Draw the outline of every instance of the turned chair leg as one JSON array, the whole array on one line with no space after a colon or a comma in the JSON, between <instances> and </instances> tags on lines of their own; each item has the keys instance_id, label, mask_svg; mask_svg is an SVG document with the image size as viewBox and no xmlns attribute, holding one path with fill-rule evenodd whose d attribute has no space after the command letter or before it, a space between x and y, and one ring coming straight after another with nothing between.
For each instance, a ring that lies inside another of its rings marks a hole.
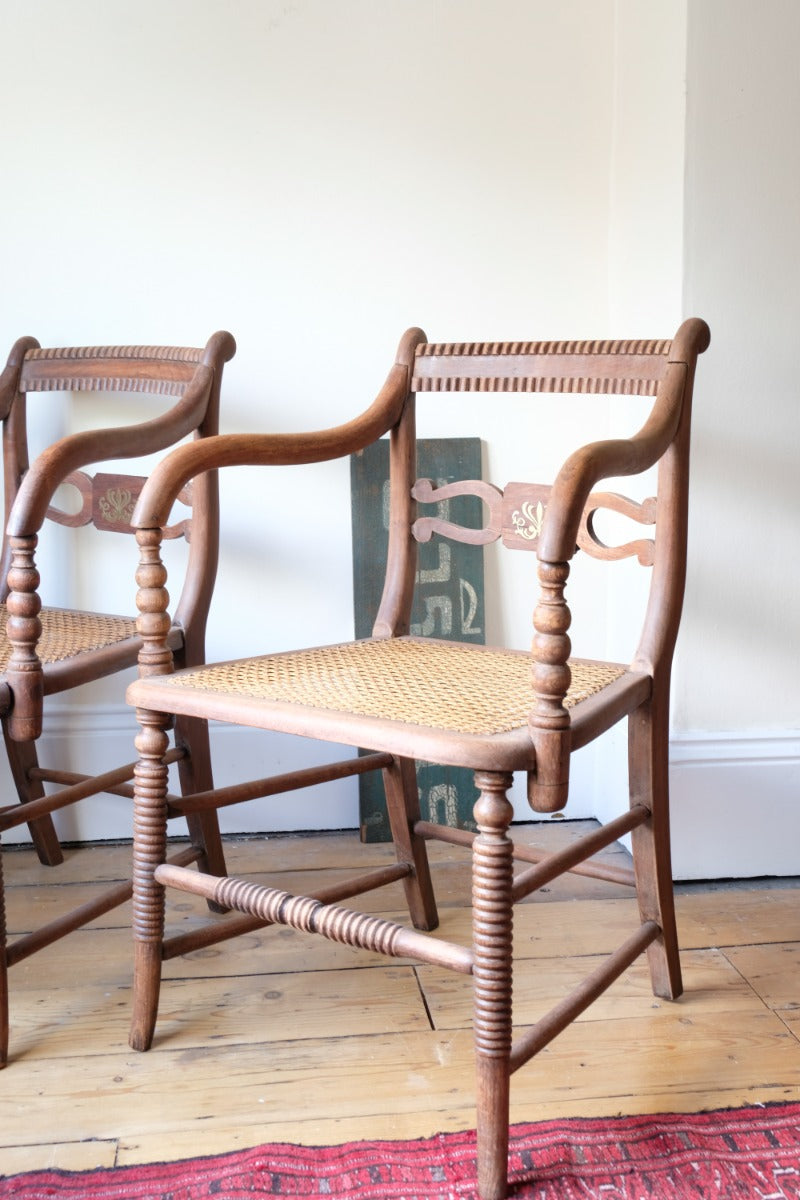
<instances>
[{"instance_id":1,"label":"turned chair leg","mask_svg":"<svg viewBox=\"0 0 800 1200\"><path fill-rule=\"evenodd\" d=\"M186 749L186 757L178 761L178 772L183 796L212 790L213 781L208 725L206 721L195 718L179 716L175 718L175 745ZM187 823L192 844L202 848L203 853L197 864L200 871L219 877L226 877L227 869L217 813L215 809L186 815ZM209 900L208 907L213 912L227 911Z\"/></svg>"},{"instance_id":2,"label":"turned chair leg","mask_svg":"<svg viewBox=\"0 0 800 1200\"><path fill-rule=\"evenodd\" d=\"M631 804L640 803L650 808L651 818L632 831L632 852L641 921L656 921L663 934L647 948L647 955L654 995L674 1000L683 992L675 914L671 864L669 814L668 751L668 715L666 701L651 700L629 716L629 775Z\"/></svg>"},{"instance_id":3,"label":"turned chair leg","mask_svg":"<svg viewBox=\"0 0 800 1200\"><path fill-rule=\"evenodd\" d=\"M417 784L415 762L409 759L397 758L390 767L383 770L383 776L389 821L398 861L412 866L414 872L403 881L410 915L416 929L429 931L438 928L438 915L430 873L425 840L413 832L415 824L420 818L419 793Z\"/></svg>"},{"instance_id":4,"label":"turned chair leg","mask_svg":"<svg viewBox=\"0 0 800 1200\"><path fill-rule=\"evenodd\" d=\"M160 714L136 710L141 729L135 743L140 757L135 769L134 802L133 885L133 905L132 922L134 947L133 1011L129 1044L136 1050L146 1050L151 1046L157 1016L160 987L165 914L165 890L154 878L154 870L165 861L167 836L167 804L168 768L163 761L169 742L166 731L171 719Z\"/></svg>"},{"instance_id":5,"label":"turned chair leg","mask_svg":"<svg viewBox=\"0 0 800 1200\"><path fill-rule=\"evenodd\" d=\"M507 832L514 812L505 794L513 781L510 772L475 772L475 785L481 793L473 809L478 832L473 844L473 956L474 1030L477 1076L477 1130L478 1190L481 1200L504 1200L507 1193L509 1120L510 1057L512 1034L512 920L513 846Z\"/></svg>"},{"instance_id":6,"label":"turned chair leg","mask_svg":"<svg viewBox=\"0 0 800 1200\"><path fill-rule=\"evenodd\" d=\"M5 744L9 765L19 800L21 804L43 797L45 793L43 782L30 779L30 771L39 765L35 743L31 741L25 742L14 741L8 735L6 724L4 720L3 729ZM40 862L44 865L55 866L64 862L63 853L50 813L28 822L30 834Z\"/></svg>"}]
</instances>

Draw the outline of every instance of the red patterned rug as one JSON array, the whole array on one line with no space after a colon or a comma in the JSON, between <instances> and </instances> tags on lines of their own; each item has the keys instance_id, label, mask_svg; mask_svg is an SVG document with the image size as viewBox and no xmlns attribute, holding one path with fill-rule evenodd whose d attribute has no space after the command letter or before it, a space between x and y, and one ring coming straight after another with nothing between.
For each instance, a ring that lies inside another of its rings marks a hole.
<instances>
[{"instance_id":1,"label":"red patterned rug","mask_svg":"<svg viewBox=\"0 0 800 1200\"><path fill-rule=\"evenodd\" d=\"M725 1200L798 1200L800 1196L800 1104L778 1104L692 1115L639 1116L630 1118L557 1120L513 1127L510 1154L511 1196L516 1200ZM95 1200L235 1200L259 1195L375 1200L476 1200L474 1133L453 1133L413 1142L366 1142L323 1148L270 1145L228 1154L173 1163L76 1172L50 1170L0 1178L0 1198Z\"/></svg>"}]
</instances>

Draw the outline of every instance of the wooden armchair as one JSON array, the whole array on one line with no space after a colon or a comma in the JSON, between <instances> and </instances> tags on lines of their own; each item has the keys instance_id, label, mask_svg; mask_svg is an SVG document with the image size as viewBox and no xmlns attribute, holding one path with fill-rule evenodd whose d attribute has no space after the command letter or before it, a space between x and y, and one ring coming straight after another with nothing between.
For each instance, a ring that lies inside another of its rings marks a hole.
<instances>
[{"instance_id":1,"label":"wooden armchair","mask_svg":"<svg viewBox=\"0 0 800 1200\"><path fill-rule=\"evenodd\" d=\"M674 998L682 991L670 872L667 766L670 665L679 622L685 574L690 406L696 358L710 340L704 322L685 321L672 341L431 344L419 329L407 332L383 389L372 406L349 425L305 436L226 436L176 450L155 469L133 517L141 550L139 585L140 679L127 691L141 724L135 800L135 994L131 1045L145 1050L154 1035L162 959L262 925L280 923L389 955L411 956L473 976L477 1078L478 1182L482 1200L506 1196L510 1076L566 1026L643 952L647 952L655 994ZM188 478L221 465L309 463L355 452L389 430L391 435L389 559L381 607L370 639L171 672L159 532L175 496ZM361 757L272 779L235 784L182 801L184 811L209 812L221 805L371 770L382 770L398 863L304 897L232 878L221 879L165 864L166 817L175 801L167 793L167 731L173 717L209 718L366 748ZM568 457L551 487L512 483L503 491L481 480L436 487L415 472L415 402L441 391L490 392L492 404L535 401L499 393L621 393L640 397L646 419L632 436L588 444ZM641 920L626 942L548 1015L512 1041L512 913L514 904L570 868L612 878L591 856L626 833L632 834L634 867L627 879L638 895ZM415 578L416 543L437 536L536 550L540 596L532 606L535 631L531 653L409 637L409 617ZM627 716L629 733L630 803L624 815L550 858L511 841L509 789L514 772L525 773L531 808L545 814L562 809L568 797L570 755ZM571 660L565 588L575 548L602 559L637 555L653 574L638 650L629 664ZM470 947L431 937L437 917L425 846L429 838L472 847L473 935ZM477 835L420 820L413 759L471 768L475 773ZM164 940L164 898L167 885L198 894L237 911L211 929ZM404 883L413 928L346 908L340 902L399 878ZM605 548L595 534L594 513L607 506L651 528L623 547ZM604 478L638 474L658 463L658 497L638 505L596 488ZM464 529L440 519L437 501L477 493L489 514L483 530Z\"/></svg>"},{"instance_id":2,"label":"wooden armchair","mask_svg":"<svg viewBox=\"0 0 800 1200\"><path fill-rule=\"evenodd\" d=\"M19 802L0 806L0 834L27 822L42 864L57 865L63 858L50 813L100 792L132 797L133 762L95 777L38 764L36 741L41 735L45 697L134 666L141 646L133 617L42 606L38 593L40 577L34 558L39 533L46 518L73 529L90 523L102 530L131 533L130 519L134 503L145 481L142 477L105 473L87 474L84 467L115 459L136 458L169 448L188 435L202 439L217 433L222 368L236 350L231 334L217 332L203 349L117 346L93 348L42 349L32 337L16 342L0 380L7 534L4 540L0 618L0 712L8 759ZM210 471L182 494L192 514L165 532L165 536L191 535L185 584L173 619L162 631L168 659L189 667L203 662L205 627L217 562L218 502L216 474ZM68 435L46 449L29 465L26 407L40 392L149 393L164 412L147 422ZM130 898L130 881L107 889L93 901L7 944L0 860L0 1067L6 1063L8 1047L8 967ZM182 787L188 791L211 786L206 724L192 719L180 722L172 758L178 761ZM224 874L224 859L214 812L190 816L191 847L180 855L182 861L200 860L205 870ZM79 511L67 512L53 504L56 491L65 481L79 497ZM58 784L58 790L46 795L44 784Z\"/></svg>"}]
</instances>

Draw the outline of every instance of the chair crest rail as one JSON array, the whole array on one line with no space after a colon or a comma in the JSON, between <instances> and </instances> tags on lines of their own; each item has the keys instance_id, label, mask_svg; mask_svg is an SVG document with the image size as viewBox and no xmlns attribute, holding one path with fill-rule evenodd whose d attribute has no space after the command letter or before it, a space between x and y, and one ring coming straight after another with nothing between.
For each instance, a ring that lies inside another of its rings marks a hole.
<instances>
[{"instance_id":1,"label":"chair crest rail","mask_svg":"<svg viewBox=\"0 0 800 1200\"><path fill-rule=\"evenodd\" d=\"M660 379L665 375L671 340L642 340L638 341L549 341L493 343L425 343L417 349L411 389L418 392L447 391L578 392L600 394L655 395Z\"/></svg>"},{"instance_id":2,"label":"chair crest rail","mask_svg":"<svg viewBox=\"0 0 800 1200\"><path fill-rule=\"evenodd\" d=\"M27 350L20 377L20 389L27 392L86 390L141 392L165 396L182 397L203 358L203 350L195 348L135 346L101 346L97 347L37 348ZM153 359L165 365L162 378L154 378L152 367Z\"/></svg>"}]
</instances>

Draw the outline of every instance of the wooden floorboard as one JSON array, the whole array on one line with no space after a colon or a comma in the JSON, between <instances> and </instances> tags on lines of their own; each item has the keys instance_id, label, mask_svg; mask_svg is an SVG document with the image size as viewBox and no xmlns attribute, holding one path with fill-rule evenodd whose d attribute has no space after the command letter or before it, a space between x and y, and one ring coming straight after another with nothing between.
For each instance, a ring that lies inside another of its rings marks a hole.
<instances>
[{"instance_id":1,"label":"wooden floorboard","mask_svg":"<svg viewBox=\"0 0 800 1200\"><path fill-rule=\"evenodd\" d=\"M167 963L157 1038L149 1054L136 1054L127 1047L130 993L129 905L11 968L11 1062L1 1075L0 1171L7 1173L52 1166L75 1169L215 1153L273 1140L321 1144L355 1139L414 1137L473 1126L470 980L431 966L394 961L284 929L266 929ZM690 888L676 897L686 993L675 1004L653 998L644 964L639 962L512 1082L512 1119L704 1109L800 1097L800 947L797 913L800 888L763 884L728 888ZM625 889L574 877L553 884L518 908L515 918L517 1027L530 1024L636 927L636 906ZM5 853L8 920L13 937L97 893L100 883L125 877L130 851L128 846L98 846L69 852L62 868L43 869L28 849ZM305 890L348 869L391 861L388 847L360 845L353 834L231 841L228 854L231 872L255 879L278 873L277 885ZM431 846L442 923L437 936L469 941L468 867L462 850ZM586 824L550 822L520 830L522 837L554 849L579 836ZM203 902L171 894L169 924L188 929L208 918ZM374 895L370 909L402 919L402 888L395 884ZM614 846L603 854L607 861L625 863L626 851Z\"/></svg>"}]
</instances>

